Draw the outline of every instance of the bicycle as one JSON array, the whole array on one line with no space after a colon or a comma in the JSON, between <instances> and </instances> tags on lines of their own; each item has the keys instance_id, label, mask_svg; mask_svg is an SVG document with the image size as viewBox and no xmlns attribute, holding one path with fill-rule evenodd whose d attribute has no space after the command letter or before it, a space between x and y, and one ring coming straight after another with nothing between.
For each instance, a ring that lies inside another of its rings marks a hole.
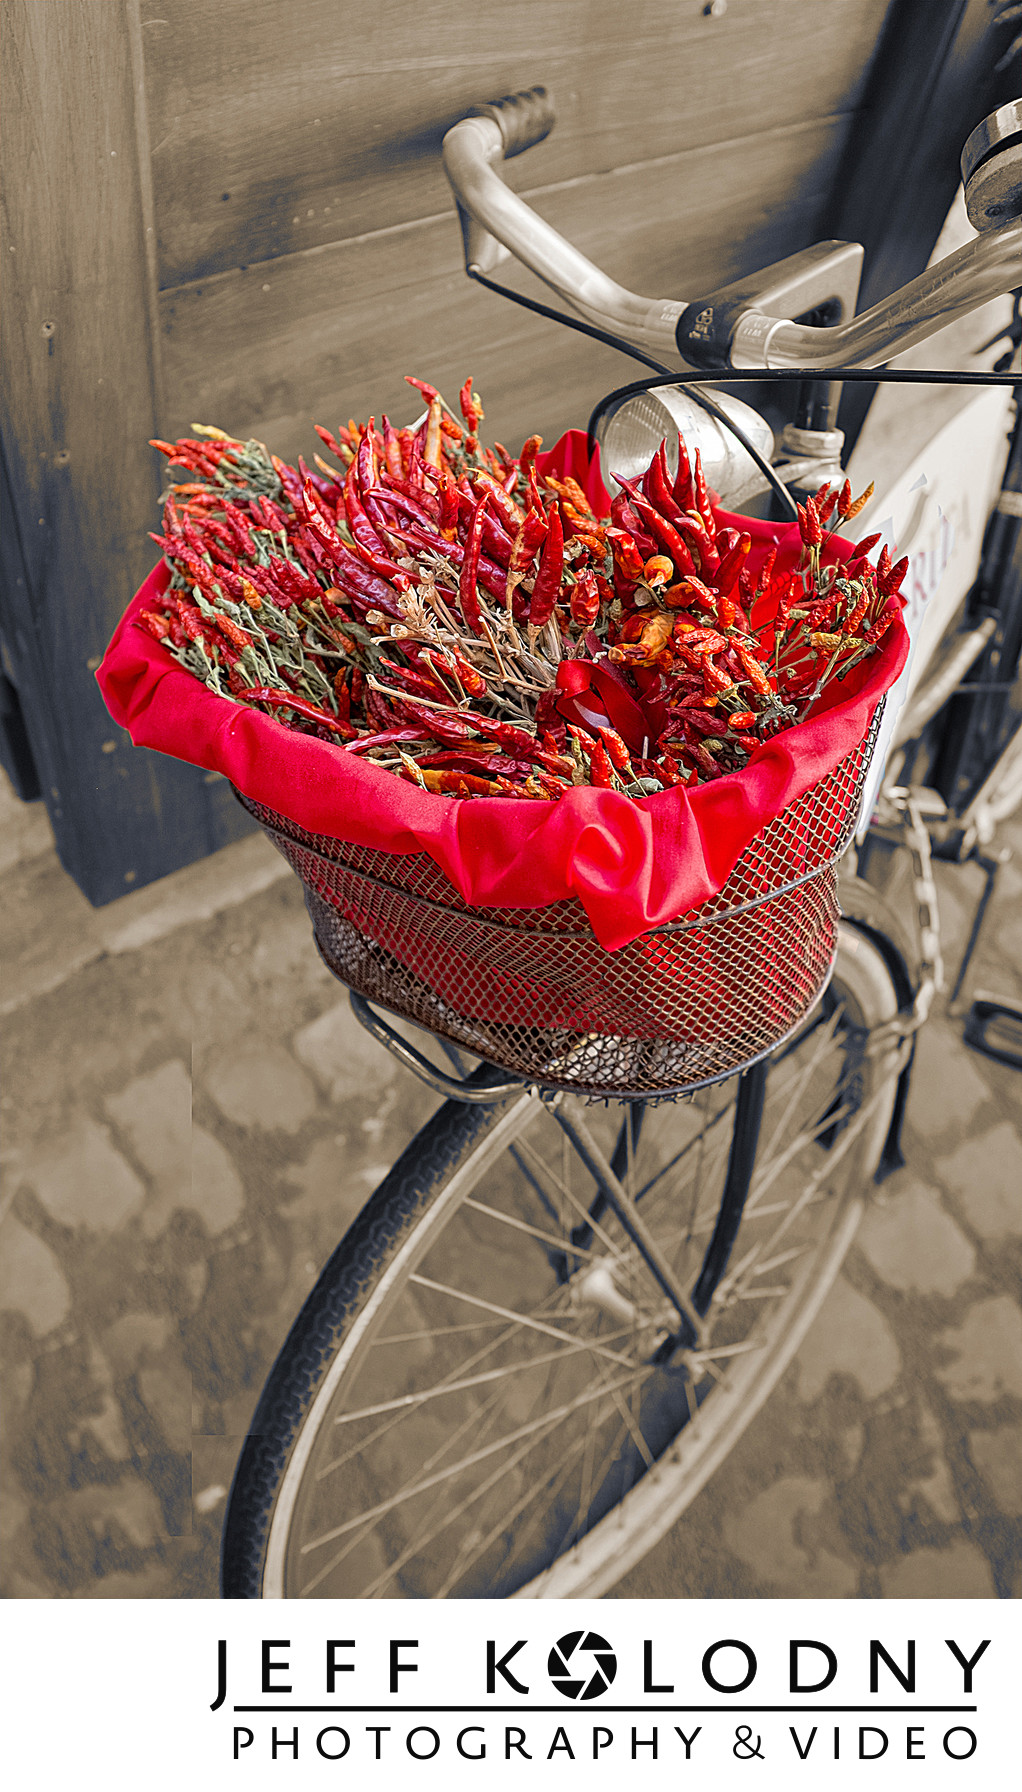
<instances>
[{"instance_id":1,"label":"bicycle","mask_svg":"<svg viewBox=\"0 0 1022 1792\"><path fill-rule=\"evenodd\" d=\"M325 1267L273 1368L238 1466L224 1534L223 1591L229 1597L573 1597L605 1594L682 1513L762 1405L806 1334L855 1232L871 1178L896 1159L898 1119L913 1042L939 976L933 927L915 952L883 897L862 877L845 876L834 969L819 999L776 1049L687 1088L684 1100L624 1099L589 1113L551 1077L508 1078L486 1062L487 1036L448 1045L444 1069L352 993L357 1017L399 1060L448 1099L392 1168ZM859 319L853 312L861 253L854 245L820 245L697 305L644 301L612 284L505 188L494 165L545 136L553 115L542 88L480 109L448 133L444 155L463 223L468 272L487 285L504 244L582 315L585 327L652 361L661 389L682 391L662 357L678 350L708 383L780 363L779 372L871 366L1022 279L1020 201L1008 154L1022 127L1022 108L1001 108L966 145L967 197L981 232L975 243ZM750 437L756 418L718 395L696 394L696 404L728 419L766 494L818 487L834 472L833 391L808 401L777 470ZM914 740L989 646L1016 626L987 613L918 684L897 741ZM972 843L1017 777L1020 743L997 740L955 821L959 850ZM309 894L320 950L336 973L358 982L376 951L369 940L333 931ZM886 806L900 805L926 899L928 839L919 799L888 781ZM616 394L604 416L635 425L632 387Z\"/></svg>"}]
</instances>

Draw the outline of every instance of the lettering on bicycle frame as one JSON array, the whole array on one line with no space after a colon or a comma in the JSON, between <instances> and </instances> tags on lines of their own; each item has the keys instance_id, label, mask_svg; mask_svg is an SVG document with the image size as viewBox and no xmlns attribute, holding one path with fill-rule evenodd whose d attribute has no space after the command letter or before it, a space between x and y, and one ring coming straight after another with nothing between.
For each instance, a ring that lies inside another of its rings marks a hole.
<instances>
[{"instance_id":1,"label":"lettering on bicycle frame","mask_svg":"<svg viewBox=\"0 0 1022 1792\"><path fill-rule=\"evenodd\" d=\"M906 599L905 622L911 637L915 639L926 607L936 595L944 573L949 564L957 540L968 541L971 535L968 495L958 493L954 507L960 514L956 521L939 506L936 527L931 530L925 545L909 554L909 572L904 589Z\"/></svg>"}]
</instances>

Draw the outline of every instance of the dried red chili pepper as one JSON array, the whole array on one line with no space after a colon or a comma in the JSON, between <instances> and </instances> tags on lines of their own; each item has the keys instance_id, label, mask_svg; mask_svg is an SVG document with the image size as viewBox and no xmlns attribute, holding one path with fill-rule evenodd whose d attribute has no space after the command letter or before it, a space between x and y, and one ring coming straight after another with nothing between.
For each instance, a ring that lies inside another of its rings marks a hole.
<instances>
[{"instance_id":1,"label":"dried red chili pepper","mask_svg":"<svg viewBox=\"0 0 1022 1792\"><path fill-rule=\"evenodd\" d=\"M696 447L693 458L693 488L697 508L712 543L715 535L715 523L709 490L704 475L700 450Z\"/></svg>"},{"instance_id":2,"label":"dried red chili pepper","mask_svg":"<svg viewBox=\"0 0 1022 1792\"><path fill-rule=\"evenodd\" d=\"M763 598L770 586L773 572L777 557L777 549L775 545L768 553L762 565L753 595L756 602Z\"/></svg>"},{"instance_id":3,"label":"dried red chili pepper","mask_svg":"<svg viewBox=\"0 0 1022 1792\"><path fill-rule=\"evenodd\" d=\"M717 603L716 593L700 579L688 574L673 589L677 598L672 607L696 601L716 613Z\"/></svg>"},{"instance_id":4,"label":"dried red chili pepper","mask_svg":"<svg viewBox=\"0 0 1022 1792\"><path fill-rule=\"evenodd\" d=\"M345 745L345 752L355 755L368 752L373 749L411 741L420 742L425 738L421 728L410 726L398 728L388 728L374 734L359 735Z\"/></svg>"},{"instance_id":5,"label":"dried red chili pepper","mask_svg":"<svg viewBox=\"0 0 1022 1792\"><path fill-rule=\"evenodd\" d=\"M694 488L690 461L686 445L679 430L678 437L678 473L672 488L676 510L683 512L692 508L695 500Z\"/></svg>"},{"instance_id":6,"label":"dried red chili pepper","mask_svg":"<svg viewBox=\"0 0 1022 1792\"><path fill-rule=\"evenodd\" d=\"M822 526L827 529L838 502L838 492L831 492L829 487L824 486L816 495L815 501L818 515ZM834 521L838 521L835 516Z\"/></svg>"},{"instance_id":7,"label":"dried red chili pepper","mask_svg":"<svg viewBox=\"0 0 1022 1792\"><path fill-rule=\"evenodd\" d=\"M739 536L738 542L730 549L722 560L714 576L714 587L722 597L728 596L738 582L739 576L751 547L751 535L744 533Z\"/></svg>"},{"instance_id":8,"label":"dried red chili pepper","mask_svg":"<svg viewBox=\"0 0 1022 1792\"><path fill-rule=\"evenodd\" d=\"M451 770L426 768L419 771L419 776L427 789L435 794L449 795L462 800L475 796L488 796L495 793L490 781L475 774Z\"/></svg>"},{"instance_id":9,"label":"dried red chili pepper","mask_svg":"<svg viewBox=\"0 0 1022 1792\"><path fill-rule=\"evenodd\" d=\"M346 451L341 444L328 429L318 424L313 424L314 430L322 442L341 464L346 466L347 462L350 457L350 450Z\"/></svg>"},{"instance_id":10,"label":"dried red chili pepper","mask_svg":"<svg viewBox=\"0 0 1022 1792\"><path fill-rule=\"evenodd\" d=\"M304 718L350 739L353 732L350 725L316 705L291 693L264 686L249 688L246 694L250 702L263 704L271 708L285 708L293 711Z\"/></svg>"},{"instance_id":11,"label":"dried red chili pepper","mask_svg":"<svg viewBox=\"0 0 1022 1792\"><path fill-rule=\"evenodd\" d=\"M301 602L313 597L318 597L322 588L317 580L291 561L273 555L269 556L269 569L280 591L280 595L288 594L282 607L287 607L287 600ZM256 570L253 566L250 570L250 576L255 576Z\"/></svg>"},{"instance_id":12,"label":"dried red chili pepper","mask_svg":"<svg viewBox=\"0 0 1022 1792\"><path fill-rule=\"evenodd\" d=\"M905 556L887 570L886 574L879 574L878 568L878 588L881 594L887 596L895 594L899 589L909 568L909 558Z\"/></svg>"},{"instance_id":13,"label":"dried red chili pepper","mask_svg":"<svg viewBox=\"0 0 1022 1792\"><path fill-rule=\"evenodd\" d=\"M733 645L749 681L757 692L763 695L772 695L774 687L759 660L740 642Z\"/></svg>"},{"instance_id":14,"label":"dried red chili pepper","mask_svg":"<svg viewBox=\"0 0 1022 1792\"><path fill-rule=\"evenodd\" d=\"M849 504L848 509L840 509L839 513L843 522L851 521L866 505L873 495L875 487L872 480L869 485L859 498Z\"/></svg>"},{"instance_id":15,"label":"dried red chili pepper","mask_svg":"<svg viewBox=\"0 0 1022 1792\"><path fill-rule=\"evenodd\" d=\"M486 510L492 494L485 487L474 509L459 580L459 599L464 620L473 634L481 637L483 633L481 614L477 588L477 580Z\"/></svg>"},{"instance_id":16,"label":"dried red chili pepper","mask_svg":"<svg viewBox=\"0 0 1022 1792\"><path fill-rule=\"evenodd\" d=\"M411 436L408 453L408 459L406 469L406 477L412 487L415 488L424 486L423 463L423 444L421 432L414 432Z\"/></svg>"},{"instance_id":17,"label":"dried red chili pepper","mask_svg":"<svg viewBox=\"0 0 1022 1792\"><path fill-rule=\"evenodd\" d=\"M590 626L598 617L600 606L600 592L595 573L592 569L588 569L579 576L572 588L570 600L570 612L573 620L581 626Z\"/></svg>"},{"instance_id":18,"label":"dried red chili pepper","mask_svg":"<svg viewBox=\"0 0 1022 1792\"><path fill-rule=\"evenodd\" d=\"M670 520L677 511L673 490L668 474L666 463L666 440L654 455L649 468L642 482L642 490L647 499L661 515Z\"/></svg>"},{"instance_id":19,"label":"dried red chili pepper","mask_svg":"<svg viewBox=\"0 0 1022 1792\"><path fill-rule=\"evenodd\" d=\"M483 420L485 413L477 394L472 391L472 380L470 376L464 383L459 392L459 403L462 413L471 432L475 435L479 422Z\"/></svg>"},{"instance_id":20,"label":"dried red chili pepper","mask_svg":"<svg viewBox=\"0 0 1022 1792\"><path fill-rule=\"evenodd\" d=\"M597 788L615 789L616 783L612 763L601 741L573 725L569 725L568 733L587 763L590 783Z\"/></svg>"},{"instance_id":21,"label":"dried red chili pepper","mask_svg":"<svg viewBox=\"0 0 1022 1792\"><path fill-rule=\"evenodd\" d=\"M456 568L462 567L466 550L459 541L446 539L434 530L430 532L415 524L405 527L395 527L394 534L414 552L423 549L442 555ZM477 570L477 582L493 597L499 602L504 602L506 587L506 575L503 569L480 553Z\"/></svg>"},{"instance_id":22,"label":"dried red chili pepper","mask_svg":"<svg viewBox=\"0 0 1022 1792\"><path fill-rule=\"evenodd\" d=\"M723 717L703 707L692 706L687 710L684 721L687 726L694 728L699 735L723 739L728 734L728 723Z\"/></svg>"},{"instance_id":23,"label":"dried red chili pepper","mask_svg":"<svg viewBox=\"0 0 1022 1792\"><path fill-rule=\"evenodd\" d=\"M513 540L525 521L524 512L498 479L485 469L473 469L469 477L471 486L477 496L482 489L487 489L490 493L493 510Z\"/></svg>"},{"instance_id":24,"label":"dried red chili pepper","mask_svg":"<svg viewBox=\"0 0 1022 1792\"><path fill-rule=\"evenodd\" d=\"M404 376L405 382L420 392L427 405L441 396L435 387L413 376Z\"/></svg>"},{"instance_id":25,"label":"dried red chili pepper","mask_svg":"<svg viewBox=\"0 0 1022 1792\"><path fill-rule=\"evenodd\" d=\"M621 737L614 729L608 727L599 729L599 738L615 770L630 782L635 780L635 772L627 745Z\"/></svg>"},{"instance_id":26,"label":"dried red chili pepper","mask_svg":"<svg viewBox=\"0 0 1022 1792\"><path fill-rule=\"evenodd\" d=\"M844 635L853 635L865 614L868 601L867 591L864 587L857 601L842 621L841 630Z\"/></svg>"},{"instance_id":27,"label":"dried red chili pepper","mask_svg":"<svg viewBox=\"0 0 1022 1792\"><path fill-rule=\"evenodd\" d=\"M805 507L799 507L799 519L803 541L809 548L817 548L822 544L823 532L820 518L814 498L810 495L806 500Z\"/></svg>"},{"instance_id":28,"label":"dried red chili pepper","mask_svg":"<svg viewBox=\"0 0 1022 1792\"><path fill-rule=\"evenodd\" d=\"M544 484L553 491L581 518L591 525L595 524L597 520L588 497L576 480L569 475L559 480L549 473L544 476Z\"/></svg>"},{"instance_id":29,"label":"dried red chili pepper","mask_svg":"<svg viewBox=\"0 0 1022 1792\"><path fill-rule=\"evenodd\" d=\"M877 619L866 631L864 639L867 645L874 646L890 628L901 613L901 605L898 597L890 597Z\"/></svg>"},{"instance_id":30,"label":"dried red chili pepper","mask_svg":"<svg viewBox=\"0 0 1022 1792\"><path fill-rule=\"evenodd\" d=\"M719 569L720 557L713 539L702 521L690 513L678 515L676 519L677 530L684 537L686 544L691 544L690 556L691 570L695 571L695 560L691 558L693 551L698 563L699 574L711 581Z\"/></svg>"},{"instance_id":31,"label":"dried red chili pepper","mask_svg":"<svg viewBox=\"0 0 1022 1792\"><path fill-rule=\"evenodd\" d=\"M671 557L680 574L694 572L695 566L688 548L678 531L684 519L676 518L678 528L664 517L641 493L634 482L616 476L619 482L629 494L632 506L642 521L646 522L658 542Z\"/></svg>"},{"instance_id":32,"label":"dried red chili pepper","mask_svg":"<svg viewBox=\"0 0 1022 1792\"><path fill-rule=\"evenodd\" d=\"M360 543L376 554L387 554L386 546L367 514L362 501L360 480L358 470L358 456L349 467L343 486L343 504L348 530L353 540Z\"/></svg>"},{"instance_id":33,"label":"dried red chili pepper","mask_svg":"<svg viewBox=\"0 0 1022 1792\"><path fill-rule=\"evenodd\" d=\"M509 573L525 573L530 566L537 550L545 539L549 528L549 520L544 512L530 509L517 533L509 566Z\"/></svg>"},{"instance_id":34,"label":"dried red chili pepper","mask_svg":"<svg viewBox=\"0 0 1022 1792\"><path fill-rule=\"evenodd\" d=\"M356 538L350 551L336 531L332 543L327 544L321 531L320 539L327 548L327 552L334 563L350 562L352 555L357 556L376 575L399 593L407 592L418 582L420 575L401 567L389 557L383 544L374 549L367 535L361 539Z\"/></svg>"},{"instance_id":35,"label":"dried red chili pepper","mask_svg":"<svg viewBox=\"0 0 1022 1792\"><path fill-rule=\"evenodd\" d=\"M543 439L541 435L534 435L529 437L523 445L521 452L518 458L522 477L527 482L534 467L534 463L537 455L542 446Z\"/></svg>"},{"instance_id":36,"label":"dried red chili pepper","mask_svg":"<svg viewBox=\"0 0 1022 1792\"><path fill-rule=\"evenodd\" d=\"M400 440L397 433L391 424L386 414L381 415L384 449L384 466L392 478L403 479L404 471Z\"/></svg>"},{"instance_id":37,"label":"dried red chili pepper","mask_svg":"<svg viewBox=\"0 0 1022 1792\"><path fill-rule=\"evenodd\" d=\"M387 474L381 475L381 482L370 495L375 504L388 508L403 506L407 513L432 529L438 526L445 507L455 522L462 501L449 468L445 467L429 471L427 484L426 479L416 486L408 479L397 479ZM444 499L442 493L448 494Z\"/></svg>"},{"instance_id":38,"label":"dried red chili pepper","mask_svg":"<svg viewBox=\"0 0 1022 1792\"><path fill-rule=\"evenodd\" d=\"M627 602L630 598L638 581L644 578L644 563L639 549L631 533L624 529L612 527L607 532L613 556L613 579L615 592L621 600Z\"/></svg>"},{"instance_id":39,"label":"dried red chili pepper","mask_svg":"<svg viewBox=\"0 0 1022 1792\"><path fill-rule=\"evenodd\" d=\"M247 632L221 611L216 610L211 619L214 625L226 639L241 652L253 649L253 642Z\"/></svg>"},{"instance_id":40,"label":"dried red chili pepper","mask_svg":"<svg viewBox=\"0 0 1022 1792\"><path fill-rule=\"evenodd\" d=\"M690 652L701 656L719 653L728 646L726 638L718 631L705 626L680 630L675 623L675 636L679 646L679 651Z\"/></svg>"},{"instance_id":41,"label":"dried red chili pepper","mask_svg":"<svg viewBox=\"0 0 1022 1792\"><path fill-rule=\"evenodd\" d=\"M367 568L354 552L342 547L336 557L335 569L337 584L345 593L358 601L363 610L368 605L374 606L395 618L403 618L403 612L395 592L390 584ZM321 592L321 587L317 586L317 592Z\"/></svg>"},{"instance_id":42,"label":"dried red chili pepper","mask_svg":"<svg viewBox=\"0 0 1022 1792\"><path fill-rule=\"evenodd\" d=\"M168 617L149 610L142 610L137 619L139 625L144 627L157 641L161 641L169 635L171 630L171 623Z\"/></svg>"},{"instance_id":43,"label":"dried red chili pepper","mask_svg":"<svg viewBox=\"0 0 1022 1792\"><path fill-rule=\"evenodd\" d=\"M485 677L453 648L448 648L444 650L445 656L444 669L448 661L451 663L454 675L466 695L473 698L486 697L489 688ZM429 663L433 663L430 654L424 650L423 656Z\"/></svg>"},{"instance_id":44,"label":"dried red chili pepper","mask_svg":"<svg viewBox=\"0 0 1022 1792\"><path fill-rule=\"evenodd\" d=\"M398 664L381 656L380 664L388 674L384 681L390 686L396 685L402 693L414 697L424 698L431 702L448 702L451 695L437 678Z\"/></svg>"},{"instance_id":45,"label":"dried red chili pepper","mask_svg":"<svg viewBox=\"0 0 1022 1792\"><path fill-rule=\"evenodd\" d=\"M442 463L442 410L441 401L438 397L430 402L423 434L422 463L425 468L437 469Z\"/></svg>"},{"instance_id":46,"label":"dried red chili pepper","mask_svg":"<svg viewBox=\"0 0 1022 1792\"><path fill-rule=\"evenodd\" d=\"M530 600L528 618L530 625L538 629L544 626L553 613L559 596L563 569L563 531L559 512L556 506L550 511L549 524Z\"/></svg>"}]
</instances>

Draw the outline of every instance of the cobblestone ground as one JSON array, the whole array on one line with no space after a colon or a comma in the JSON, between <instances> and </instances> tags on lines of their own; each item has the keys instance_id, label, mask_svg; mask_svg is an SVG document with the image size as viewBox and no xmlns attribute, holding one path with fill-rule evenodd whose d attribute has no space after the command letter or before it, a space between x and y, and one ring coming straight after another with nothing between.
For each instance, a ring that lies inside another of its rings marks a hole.
<instances>
[{"instance_id":1,"label":"cobblestone ground","mask_svg":"<svg viewBox=\"0 0 1022 1792\"><path fill-rule=\"evenodd\" d=\"M354 1024L342 991L317 960L298 885L261 861L254 894L167 931L150 917L93 948L44 837L21 817L30 850L3 874L9 913L21 914L20 960L48 967L27 979L5 1024L4 1135L6 1186L0 1231L0 1321L5 1411L2 1469L3 1591L7 1597L206 1597L215 1595L220 1527L233 1465L263 1378L292 1317L332 1246L386 1168L436 1103ZM906 1137L909 1165L885 1183L815 1327L767 1407L684 1519L617 1589L625 1596L978 1597L1022 1594L1022 1076L963 1047L960 1024L940 1011L920 1042ZM970 984L1022 996L1022 870L1017 860L1004 869ZM973 867L939 872L952 966L980 886ZM1022 828L1003 832L1022 853Z\"/></svg>"}]
</instances>

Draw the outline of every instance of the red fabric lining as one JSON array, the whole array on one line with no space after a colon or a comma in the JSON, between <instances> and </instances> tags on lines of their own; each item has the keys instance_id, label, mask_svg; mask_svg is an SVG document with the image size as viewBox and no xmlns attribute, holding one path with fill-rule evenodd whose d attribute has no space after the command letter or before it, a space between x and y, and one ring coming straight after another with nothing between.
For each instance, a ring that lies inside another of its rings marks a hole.
<instances>
[{"instance_id":1,"label":"red fabric lining","mask_svg":"<svg viewBox=\"0 0 1022 1792\"><path fill-rule=\"evenodd\" d=\"M820 713L761 746L744 770L689 790L677 788L636 801L614 791L579 787L555 802L479 798L461 801L425 792L336 745L295 732L266 714L216 695L178 664L136 621L170 580L163 563L150 574L121 619L97 675L108 709L135 742L223 774L246 795L291 818L307 831L401 854L426 852L472 905L535 908L574 896L583 903L599 943L611 951L694 908L720 889L744 848L762 825L831 770L863 738L880 696L894 683L906 659L908 639L901 625L891 628L878 650L829 695ZM583 432L570 432L541 462L544 470L575 476L601 511L608 507L597 464L588 465ZM723 526L738 525L752 533L751 571L776 542L779 564L798 558L798 528L720 514ZM853 544L834 539L834 557L846 558Z\"/></svg>"}]
</instances>

